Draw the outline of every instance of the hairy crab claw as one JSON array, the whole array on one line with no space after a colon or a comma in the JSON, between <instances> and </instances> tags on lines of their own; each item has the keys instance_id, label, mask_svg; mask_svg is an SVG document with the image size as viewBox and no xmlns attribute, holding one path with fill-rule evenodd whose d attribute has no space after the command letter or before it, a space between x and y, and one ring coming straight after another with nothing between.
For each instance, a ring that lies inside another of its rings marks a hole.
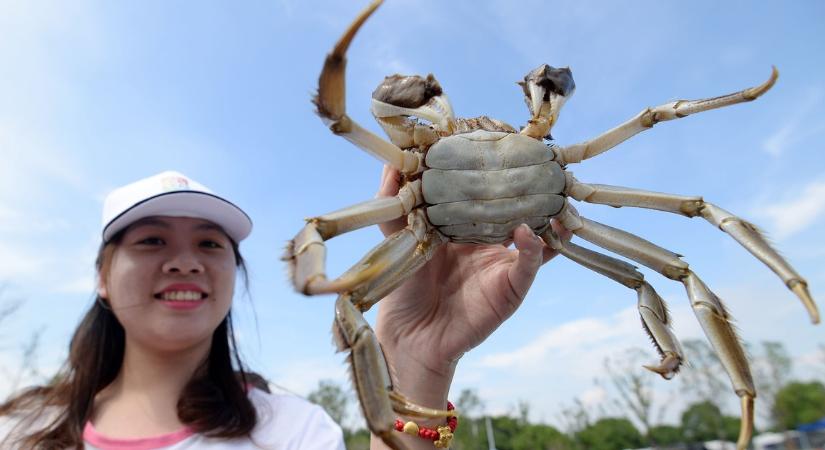
<instances>
[{"instance_id":1,"label":"hairy crab claw","mask_svg":"<svg viewBox=\"0 0 825 450\"><path fill-rule=\"evenodd\" d=\"M543 64L526 75L523 81L516 82L523 88L525 101L532 115L532 120L547 120L547 126L552 127L555 123L561 109L566 101L575 92L575 85L570 68L556 68ZM548 130L546 137L552 139Z\"/></svg>"},{"instance_id":2,"label":"hairy crab claw","mask_svg":"<svg viewBox=\"0 0 825 450\"><path fill-rule=\"evenodd\" d=\"M395 74L386 78L373 92L371 110L374 116L380 118L399 116L414 116L428 121L436 125L441 129L449 130L454 119L452 108L438 81L431 73L425 78L417 75L407 76Z\"/></svg>"}]
</instances>

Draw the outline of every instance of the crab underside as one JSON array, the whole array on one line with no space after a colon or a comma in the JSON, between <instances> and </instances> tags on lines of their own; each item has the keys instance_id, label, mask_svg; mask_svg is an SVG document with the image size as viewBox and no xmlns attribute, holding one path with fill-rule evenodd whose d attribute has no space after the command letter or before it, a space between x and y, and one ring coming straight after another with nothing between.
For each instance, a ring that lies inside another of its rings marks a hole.
<instances>
[{"instance_id":1,"label":"crab underside","mask_svg":"<svg viewBox=\"0 0 825 450\"><path fill-rule=\"evenodd\" d=\"M692 308L730 378L734 392L740 397L742 420L737 449L745 449L752 433L755 391L748 362L724 304L676 254L635 235L582 217L568 199L618 207L627 206L653 209L704 219L728 234L769 267L800 298L814 323L819 321L818 310L809 293L806 281L770 246L755 226L700 197L651 192L636 189L579 182L566 167L604 152L657 123L758 98L773 86L778 74L775 68L765 84L711 99L677 101L642 110L637 116L589 141L565 147L544 143L561 109L576 88L570 70L541 65L520 82L532 117L520 131L502 122L486 117L463 119L454 117L449 101L432 74L427 77L392 75L373 92L372 113L389 137L389 142L367 131L347 116L345 109L345 53L356 32L382 2L376 0L357 17L327 57L314 101L319 114L332 131L400 171L404 184L395 197L373 199L312 219L288 245L287 256L295 289L308 295L338 293L334 330L340 350L350 350L353 379L368 427L394 449L405 448L392 427L397 414L430 418L451 416L456 413L417 406L395 390L378 341L362 314L429 260L438 247L449 242L496 244L509 241L515 228L524 222L559 254L637 291L640 319L661 357L659 364L645 367L668 379L676 374L685 356L670 327L665 301L631 264L560 239L549 226L554 218L577 237L650 268L685 286ZM325 240L358 228L390 221L405 216L409 225L386 239L340 277L328 280L325 271ZM450 436L442 436L441 445L448 445Z\"/></svg>"}]
</instances>

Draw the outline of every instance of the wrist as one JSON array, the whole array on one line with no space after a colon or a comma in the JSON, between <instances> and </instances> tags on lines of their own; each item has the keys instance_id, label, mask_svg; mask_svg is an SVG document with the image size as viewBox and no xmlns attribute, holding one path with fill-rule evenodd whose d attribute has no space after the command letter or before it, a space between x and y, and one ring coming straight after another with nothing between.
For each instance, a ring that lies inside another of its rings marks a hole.
<instances>
[{"instance_id":1,"label":"wrist","mask_svg":"<svg viewBox=\"0 0 825 450\"><path fill-rule=\"evenodd\" d=\"M411 402L426 407L436 409L446 409L448 395L456 367L456 361L435 364L416 354L415 350L406 349L398 346L383 346L384 355L390 370L394 391L401 394Z\"/></svg>"}]
</instances>

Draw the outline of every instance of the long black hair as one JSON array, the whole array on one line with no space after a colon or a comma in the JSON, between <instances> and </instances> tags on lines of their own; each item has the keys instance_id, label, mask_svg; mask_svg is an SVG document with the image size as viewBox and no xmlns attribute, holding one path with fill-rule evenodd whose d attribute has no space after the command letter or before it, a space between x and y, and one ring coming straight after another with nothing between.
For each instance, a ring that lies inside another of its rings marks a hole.
<instances>
[{"instance_id":1,"label":"long black hair","mask_svg":"<svg viewBox=\"0 0 825 450\"><path fill-rule=\"evenodd\" d=\"M83 430L87 421L93 416L95 395L115 380L121 369L125 345L125 331L103 298L96 296L95 302L83 317L71 340L68 361L48 385L29 388L0 406L0 415L22 415L23 419L6 439L16 434L15 443L25 448L54 449L83 449ZM181 422L196 432L207 436L226 438L249 436L257 423L255 408L246 393L250 385L265 388L259 381L263 379L256 374L247 372L238 354L230 311L214 332L209 355L183 389L177 404L177 414ZM100 277L108 271L114 249L121 243L126 230L124 228L100 247L95 266ZM248 289L248 274L237 243L230 239L236 260L236 265ZM48 422L31 433L28 429L45 418ZM57 415L44 417L44 411L55 411ZM15 433L18 428L27 432ZM0 443L8 443L0 436Z\"/></svg>"}]
</instances>

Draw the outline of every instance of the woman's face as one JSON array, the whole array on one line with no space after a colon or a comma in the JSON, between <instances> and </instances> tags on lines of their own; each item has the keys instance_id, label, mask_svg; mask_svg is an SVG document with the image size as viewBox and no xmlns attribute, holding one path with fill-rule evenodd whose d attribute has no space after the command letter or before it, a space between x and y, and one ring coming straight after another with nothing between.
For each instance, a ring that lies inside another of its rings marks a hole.
<instances>
[{"instance_id":1,"label":"woman's face","mask_svg":"<svg viewBox=\"0 0 825 450\"><path fill-rule=\"evenodd\" d=\"M97 294L108 301L114 313L125 330L127 341L162 351L181 350L211 341L212 334L227 314L232 302L236 270L236 261L231 241L220 227L206 220L190 218L158 216L140 220L129 226L120 244L115 246L108 265L103 266Z\"/></svg>"}]
</instances>

